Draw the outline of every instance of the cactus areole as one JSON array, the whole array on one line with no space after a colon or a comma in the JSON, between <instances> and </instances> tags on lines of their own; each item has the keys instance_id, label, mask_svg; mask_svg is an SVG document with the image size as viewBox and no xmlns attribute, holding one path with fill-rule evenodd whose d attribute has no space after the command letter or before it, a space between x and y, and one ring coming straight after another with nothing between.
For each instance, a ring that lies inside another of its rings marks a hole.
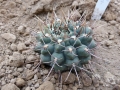
<instances>
[{"instance_id":1,"label":"cactus areole","mask_svg":"<svg viewBox=\"0 0 120 90\"><path fill-rule=\"evenodd\" d=\"M91 28L86 26L83 26L81 21L74 21L70 20L63 22L59 19L57 19L51 24L49 24L44 27L44 30L41 31L37 33L36 37L37 41L37 44L34 49L36 53L37 52L40 56L40 59L42 63L50 66L53 67L53 68L56 72L61 71L61 72L63 71L70 70L72 66L73 67L76 66L82 68L84 64L87 64L90 59L91 61L91 54L90 50L96 47L96 43L93 38L92 36L93 32ZM77 68L76 70L78 70Z\"/></svg>"}]
</instances>

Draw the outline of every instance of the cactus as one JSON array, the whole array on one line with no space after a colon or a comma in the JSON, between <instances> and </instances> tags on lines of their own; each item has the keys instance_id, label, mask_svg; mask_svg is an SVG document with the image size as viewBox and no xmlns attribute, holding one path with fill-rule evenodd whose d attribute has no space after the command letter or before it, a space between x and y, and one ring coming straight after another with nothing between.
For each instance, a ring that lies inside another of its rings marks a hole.
<instances>
[{"instance_id":1,"label":"cactus","mask_svg":"<svg viewBox=\"0 0 120 90\"><path fill-rule=\"evenodd\" d=\"M90 59L91 61L91 57L92 55L90 51L90 50L96 47L96 43L93 38L92 36L93 32L91 28L86 26L83 26L81 21L73 21L69 19L64 22L58 18L56 17L53 23L49 24L46 24L44 30L41 30L43 31L37 33L36 38L38 43L35 47L35 50L40 56L41 63L48 65L52 67L48 75L49 75L53 68L57 73L59 71L64 72L62 71L70 70L70 73L72 69L74 69L78 77L77 72L79 69L83 69L83 65L87 64Z\"/></svg>"}]
</instances>

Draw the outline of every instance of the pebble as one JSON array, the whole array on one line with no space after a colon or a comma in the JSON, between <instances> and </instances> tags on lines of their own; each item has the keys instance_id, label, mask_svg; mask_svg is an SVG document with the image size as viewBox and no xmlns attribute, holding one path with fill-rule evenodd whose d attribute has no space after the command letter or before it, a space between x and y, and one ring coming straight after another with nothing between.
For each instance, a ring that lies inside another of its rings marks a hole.
<instances>
[{"instance_id":1,"label":"pebble","mask_svg":"<svg viewBox=\"0 0 120 90\"><path fill-rule=\"evenodd\" d=\"M4 85L7 83L5 81L1 81L1 84Z\"/></svg>"},{"instance_id":2,"label":"pebble","mask_svg":"<svg viewBox=\"0 0 120 90\"><path fill-rule=\"evenodd\" d=\"M35 73L34 78L34 80L38 80L38 77Z\"/></svg>"},{"instance_id":3,"label":"pebble","mask_svg":"<svg viewBox=\"0 0 120 90\"><path fill-rule=\"evenodd\" d=\"M23 43L19 43L17 46L17 50L20 51L22 51L26 49L26 45Z\"/></svg>"},{"instance_id":4,"label":"pebble","mask_svg":"<svg viewBox=\"0 0 120 90\"><path fill-rule=\"evenodd\" d=\"M37 83L33 86L36 88L40 87L39 86L39 83Z\"/></svg>"},{"instance_id":5,"label":"pebble","mask_svg":"<svg viewBox=\"0 0 120 90\"><path fill-rule=\"evenodd\" d=\"M51 90L55 90L54 86L52 85L54 84L49 81L45 81L41 86L40 84L40 87L35 90L49 90L47 89Z\"/></svg>"},{"instance_id":6,"label":"pebble","mask_svg":"<svg viewBox=\"0 0 120 90\"><path fill-rule=\"evenodd\" d=\"M5 39L9 42L15 42L16 38L16 36L10 33L4 33L0 35L2 36L1 37Z\"/></svg>"},{"instance_id":7,"label":"pebble","mask_svg":"<svg viewBox=\"0 0 120 90\"><path fill-rule=\"evenodd\" d=\"M26 68L30 69L32 66L31 64L26 64Z\"/></svg>"},{"instance_id":8,"label":"pebble","mask_svg":"<svg viewBox=\"0 0 120 90\"><path fill-rule=\"evenodd\" d=\"M25 80L21 78L17 78L16 83L16 84L18 87L22 87L26 85L26 84Z\"/></svg>"},{"instance_id":9,"label":"pebble","mask_svg":"<svg viewBox=\"0 0 120 90\"><path fill-rule=\"evenodd\" d=\"M33 55L29 55L26 60L26 63L30 63L35 61L36 57Z\"/></svg>"},{"instance_id":10,"label":"pebble","mask_svg":"<svg viewBox=\"0 0 120 90\"><path fill-rule=\"evenodd\" d=\"M99 79L97 77L93 76L92 75L92 79L94 87L99 87Z\"/></svg>"},{"instance_id":11,"label":"pebble","mask_svg":"<svg viewBox=\"0 0 120 90\"><path fill-rule=\"evenodd\" d=\"M115 85L112 90L120 90L120 85Z\"/></svg>"},{"instance_id":12,"label":"pebble","mask_svg":"<svg viewBox=\"0 0 120 90\"><path fill-rule=\"evenodd\" d=\"M81 72L80 74L81 76L81 81L82 81L84 86L90 86L92 84L92 80L85 72Z\"/></svg>"},{"instance_id":13,"label":"pebble","mask_svg":"<svg viewBox=\"0 0 120 90\"><path fill-rule=\"evenodd\" d=\"M23 72L24 69L22 68L18 68L17 71L19 72Z\"/></svg>"},{"instance_id":14,"label":"pebble","mask_svg":"<svg viewBox=\"0 0 120 90\"><path fill-rule=\"evenodd\" d=\"M105 43L106 46L108 47L112 45L112 41L108 40L106 40Z\"/></svg>"},{"instance_id":15,"label":"pebble","mask_svg":"<svg viewBox=\"0 0 120 90\"><path fill-rule=\"evenodd\" d=\"M62 72L63 82L63 83L68 84L74 83L76 76L75 75L71 73L68 78L66 82L65 81L67 77L69 72L64 72L63 74Z\"/></svg>"},{"instance_id":16,"label":"pebble","mask_svg":"<svg viewBox=\"0 0 120 90\"><path fill-rule=\"evenodd\" d=\"M43 70L43 74L47 75L48 74L48 70Z\"/></svg>"},{"instance_id":17,"label":"pebble","mask_svg":"<svg viewBox=\"0 0 120 90\"><path fill-rule=\"evenodd\" d=\"M24 34L25 32L26 27L22 25L23 26L19 26L17 30L19 34Z\"/></svg>"},{"instance_id":18,"label":"pebble","mask_svg":"<svg viewBox=\"0 0 120 90\"><path fill-rule=\"evenodd\" d=\"M110 83L113 85L117 84L116 83L115 80L115 76L109 72L106 72L104 76L105 82Z\"/></svg>"},{"instance_id":19,"label":"pebble","mask_svg":"<svg viewBox=\"0 0 120 90\"><path fill-rule=\"evenodd\" d=\"M31 90L30 87L26 87L26 89L24 90Z\"/></svg>"},{"instance_id":20,"label":"pebble","mask_svg":"<svg viewBox=\"0 0 120 90\"><path fill-rule=\"evenodd\" d=\"M114 40L115 38L116 37L112 34L113 35L109 35L109 40Z\"/></svg>"},{"instance_id":21,"label":"pebble","mask_svg":"<svg viewBox=\"0 0 120 90\"><path fill-rule=\"evenodd\" d=\"M19 67L23 65L24 63L24 56L18 52L13 52L13 54L9 59L9 64L10 66Z\"/></svg>"},{"instance_id":22,"label":"pebble","mask_svg":"<svg viewBox=\"0 0 120 90\"><path fill-rule=\"evenodd\" d=\"M1 90L21 90L14 84L8 83L10 84L7 84L3 86L2 86Z\"/></svg>"},{"instance_id":23,"label":"pebble","mask_svg":"<svg viewBox=\"0 0 120 90\"><path fill-rule=\"evenodd\" d=\"M11 78L10 83L15 84L16 80L16 78L13 79L12 80Z\"/></svg>"},{"instance_id":24,"label":"pebble","mask_svg":"<svg viewBox=\"0 0 120 90\"><path fill-rule=\"evenodd\" d=\"M32 79L35 74L35 72L31 70L27 70L26 75L26 79L28 80Z\"/></svg>"},{"instance_id":25,"label":"pebble","mask_svg":"<svg viewBox=\"0 0 120 90\"><path fill-rule=\"evenodd\" d=\"M16 44L12 43L10 47L12 49L10 50L16 51L17 49L17 48Z\"/></svg>"}]
</instances>

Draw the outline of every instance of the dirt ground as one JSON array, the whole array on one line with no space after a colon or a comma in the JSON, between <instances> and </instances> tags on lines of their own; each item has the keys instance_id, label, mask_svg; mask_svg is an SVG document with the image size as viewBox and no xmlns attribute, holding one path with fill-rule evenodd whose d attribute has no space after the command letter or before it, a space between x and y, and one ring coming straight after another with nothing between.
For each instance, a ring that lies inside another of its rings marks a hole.
<instances>
[{"instance_id":1,"label":"dirt ground","mask_svg":"<svg viewBox=\"0 0 120 90\"><path fill-rule=\"evenodd\" d=\"M48 68L43 65L40 67L40 71L33 70L33 69L38 62L39 61L39 57L33 50L34 47L36 43L35 34L37 32L40 30L37 19L36 19L35 15L42 19L44 21L45 21L48 13L49 11L50 17L49 17L51 20L52 16L52 12L53 8L54 8L58 16L59 17L63 19L63 14L61 10L63 10L66 16L69 9L75 18L72 19L76 19L80 17L85 10L91 12L87 17L88 25L92 28L93 28L94 37L98 45L97 46L93 51L96 56L91 60L89 65L87 66L93 70L94 74L95 77L91 76L90 77L85 75L84 79L83 81L81 77L81 86L78 86L78 82L77 84L73 79L72 83L63 84L62 86L62 90L120 90L120 0L111 0L110 4L108 7L101 20L97 21L91 21L90 18L94 9L97 0L0 0L0 69L1 67L0 74L0 89L3 90L8 90L7 87L10 88L10 86L9 85L5 87L3 86L11 83L15 85L11 88L17 88L13 90L60 90L61 86L59 84L58 79L58 75L52 73L49 78L48 80L51 81L47 84L52 83L51 87L49 86L47 87L51 89L40 89L41 85L43 84L42 80L47 75L50 68ZM77 76L72 76L75 77Z\"/></svg>"}]
</instances>

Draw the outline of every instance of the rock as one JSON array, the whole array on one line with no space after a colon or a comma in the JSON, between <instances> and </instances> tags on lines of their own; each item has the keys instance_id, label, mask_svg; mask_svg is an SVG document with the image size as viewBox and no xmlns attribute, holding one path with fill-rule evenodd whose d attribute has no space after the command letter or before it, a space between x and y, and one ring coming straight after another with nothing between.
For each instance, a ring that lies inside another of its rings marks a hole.
<instances>
[{"instance_id":1,"label":"rock","mask_svg":"<svg viewBox=\"0 0 120 90\"><path fill-rule=\"evenodd\" d=\"M108 47L112 45L112 41L108 40L106 40L105 43L106 46Z\"/></svg>"},{"instance_id":2,"label":"rock","mask_svg":"<svg viewBox=\"0 0 120 90\"><path fill-rule=\"evenodd\" d=\"M17 50L20 51L22 51L26 49L26 45L23 43L19 43L17 46Z\"/></svg>"},{"instance_id":3,"label":"rock","mask_svg":"<svg viewBox=\"0 0 120 90\"><path fill-rule=\"evenodd\" d=\"M16 38L16 36L10 33L4 33L0 35L2 36L1 37L5 39L10 42L15 42Z\"/></svg>"},{"instance_id":4,"label":"rock","mask_svg":"<svg viewBox=\"0 0 120 90\"><path fill-rule=\"evenodd\" d=\"M24 90L31 90L30 87L26 87L26 89Z\"/></svg>"},{"instance_id":5,"label":"rock","mask_svg":"<svg viewBox=\"0 0 120 90\"><path fill-rule=\"evenodd\" d=\"M40 13L42 11L43 11L44 8L45 10L49 8L50 11L50 3L54 0L40 0L31 10L32 15L33 14Z\"/></svg>"},{"instance_id":6,"label":"rock","mask_svg":"<svg viewBox=\"0 0 120 90\"><path fill-rule=\"evenodd\" d=\"M22 68L18 68L17 71L19 72L23 72L24 69Z\"/></svg>"},{"instance_id":7,"label":"rock","mask_svg":"<svg viewBox=\"0 0 120 90\"><path fill-rule=\"evenodd\" d=\"M111 83L109 84L115 85L116 84L115 80L115 76L110 73L111 72L106 72L104 76L105 82L107 83Z\"/></svg>"},{"instance_id":8,"label":"rock","mask_svg":"<svg viewBox=\"0 0 120 90\"><path fill-rule=\"evenodd\" d=\"M116 37L112 34L113 35L109 35L109 40L114 40L115 38Z\"/></svg>"},{"instance_id":9,"label":"rock","mask_svg":"<svg viewBox=\"0 0 120 90\"><path fill-rule=\"evenodd\" d=\"M77 87L73 86L75 87L72 87L72 90L78 90Z\"/></svg>"},{"instance_id":10,"label":"rock","mask_svg":"<svg viewBox=\"0 0 120 90\"><path fill-rule=\"evenodd\" d=\"M17 48L16 44L12 43L10 47L12 49L10 50L16 51L17 49Z\"/></svg>"},{"instance_id":11,"label":"rock","mask_svg":"<svg viewBox=\"0 0 120 90\"><path fill-rule=\"evenodd\" d=\"M110 24L114 25L118 23L114 20L108 22L110 22Z\"/></svg>"},{"instance_id":12,"label":"rock","mask_svg":"<svg viewBox=\"0 0 120 90\"><path fill-rule=\"evenodd\" d=\"M84 86L90 86L92 84L92 80L85 72L81 72L80 75Z\"/></svg>"},{"instance_id":13,"label":"rock","mask_svg":"<svg viewBox=\"0 0 120 90\"><path fill-rule=\"evenodd\" d=\"M107 10L103 15L104 19L107 21L111 21L116 19L117 15L113 12L109 10Z\"/></svg>"},{"instance_id":14,"label":"rock","mask_svg":"<svg viewBox=\"0 0 120 90\"><path fill-rule=\"evenodd\" d=\"M22 87L26 85L25 79L24 81L22 78L17 78L16 83L16 84L18 87Z\"/></svg>"},{"instance_id":15,"label":"rock","mask_svg":"<svg viewBox=\"0 0 120 90\"><path fill-rule=\"evenodd\" d=\"M41 85L40 86L38 89L35 90L49 90L47 89L51 90L55 90L53 85L50 81L46 81Z\"/></svg>"},{"instance_id":16,"label":"rock","mask_svg":"<svg viewBox=\"0 0 120 90\"><path fill-rule=\"evenodd\" d=\"M93 77L92 75L92 79L94 87L99 87L99 79L100 81L99 76L98 78L95 74Z\"/></svg>"},{"instance_id":17,"label":"rock","mask_svg":"<svg viewBox=\"0 0 120 90\"><path fill-rule=\"evenodd\" d=\"M10 83L15 84L16 80L16 77L15 79L11 79Z\"/></svg>"},{"instance_id":18,"label":"rock","mask_svg":"<svg viewBox=\"0 0 120 90\"><path fill-rule=\"evenodd\" d=\"M77 11L79 10L74 10L76 11L72 11L70 15L71 15L70 18L75 21L77 21L80 17L81 16L79 12Z\"/></svg>"},{"instance_id":19,"label":"rock","mask_svg":"<svg viewBox=\"0 0 120 90\"><path fill-rule=\"evenodd\" d=\"M120 90L120 85L115 85L112 90Z\"/></svg>"},{"instance_id":20,"label":"rock","mask_svg":"<svg viewBox=\"0 0 120 90\"><path fill-rule=\"evenodd\" d=\"M9 61L9 65L12 66L19 67L23 65L24 63L24 56L18 52L14 52L13 54L14 55L10 57Z\"/></svg>"},{"instance_id":21,"label":"rock","mask_svg":"<svg viewBox=\"0 0 120 90\"><path fill-rule=\"evenodd\" d=\"M37 58L33 55L29 55L28 57L27 55L27 58L25 62L28 63L34 62L36 59Z\"/></svg>"},{"instance_id":22,"label":"rock","mask_svg":"<svg viewBox=\"0 0 120 90\"><path fill-rule=\"evenodd\" d=\"M28 80L32 79L35 74L35 72L31 70L28 70L26 73L26 79Z\"/></svg>"},{"instance_id":23,"label":"rock","mask_svg":"<svg viewBox=\"0 0 120 90\"><path fill-rule=\"evenodd\" d=\"M19 26L17 30L19 34L24 34L25 32L26 27L24 26Z\"/></svg>"},{"instance_id":24,"label":"rock","mask_svg":"<svg viewBox=\"0 0 120 90\"><path fill-rule=\"evenodd\" d=\"M120 17L117 17L116 21L120 23Z\"/></svg>"},{"instance_id":25,"label":"rock","mask_svg":"<svg viewBox=\"0 0 120 90\"><path fill-rule=\"evenodd\" d=\"M16 7L16 3L13 1L8 1L5 6L7 7L5 8L15 8Z\"/></svg>"},{"instance_id":26,"label":"rock","mask_svg":"<svg viewBox=\"0 0 120 90\"><path fill-rule=\"evenodd\" d=\"M48 74L48 70L43 70L43 74L46 74L44 75Z\"/></svg>"},{"instance_id":27,"label":"rock","mask_svg":"<svg viewBox=\"0 0 120 90\"><path fill-rule=\"evenodd\" d=\"M74 82L76 77L75 75L71 73L68 78L66 82L65 81L69 73L70 72L66 72L62 73L62 75L63 79L62 77L63 81L63 83L68 84L70 84Z\"/></svg>"},{"instance_id":28,"label":"rock","mask_svg":"<svg viewBox=\"0 0 120 90\"><path fill-rule=\"evenodd\" d=\"M32 66L31 64L26 64L26 68L30 69Z\"/></svg>"},{"instance_id":29,"label":"rock","mask_svg":"<svg viewBox=\"0 0 120 90\"><path fill-rule=\"evenodd\" d=\"M39 86L39 83L37 83L33 86L36 88L40 87Z\"/></svg>"},{"instance_id":30,"label":"rock","mask_svg":"<svg viewBox=\"0 0 120 90\"><path fill-rule=\"evenodd\" d=\"M8 83L10 84L7 84L3 86L2 86L1 90L21 90L14 84Z\"/></svg>"},{"instance_id":31,"label":"rock","mask_svg":"<svg viewBox=\"0 0 120 90\"><path fill-rule=\"evenodd\" d=\"M72 6L73 7L75 7L79 5L77 1L73 1Z\"/></svg>"}]
</instances>

